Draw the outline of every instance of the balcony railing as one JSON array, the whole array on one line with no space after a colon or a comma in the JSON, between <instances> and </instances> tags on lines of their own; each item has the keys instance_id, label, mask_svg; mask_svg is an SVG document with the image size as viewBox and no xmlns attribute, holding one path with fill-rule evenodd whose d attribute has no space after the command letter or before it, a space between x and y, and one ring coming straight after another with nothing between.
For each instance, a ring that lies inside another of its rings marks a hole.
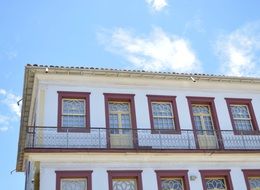
<instances>
[{"instance_id":1,"label":"balcony railing","mask_svg":"<svg viewBox=\"0 0 260 190\"><path fill-rule=\"evenodd\" d=\"M198 131L190 130L184 130L178 131L141 129L118 129L96 128L92 128L89 130L83 131L79 130L75 130L75 128L62 128L62 129L55 127L28 127L27 131L26 148L70 149L105 149L120 150L124 149L148 150L260 150L260 135L256 133L240 132L229 130L214 131L208 130L209 131L203 130Z\"/></svg>"}]
</instances>

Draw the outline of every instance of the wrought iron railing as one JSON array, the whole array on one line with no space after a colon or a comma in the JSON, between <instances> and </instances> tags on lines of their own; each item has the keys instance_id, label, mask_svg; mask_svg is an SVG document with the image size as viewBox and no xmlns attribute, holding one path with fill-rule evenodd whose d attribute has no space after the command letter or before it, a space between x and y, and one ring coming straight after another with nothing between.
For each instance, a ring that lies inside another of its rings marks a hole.
<instances>
[{"instance_id":1,"label":"wrought iron railing","mask_svg":"<svg viewBox=\"0 0 260 190\"><path fill-rule=\"evenodd\" d=\"M27 127L26 148L40 148L85 149L127 149L150 150L260 150L260 134L243 131L221 130L222 131L200 130L182 130L178 131L143 129L118 129L96 128L87 129L83 130L72 128L42 127Z\"/></svg>"}]
</instances>

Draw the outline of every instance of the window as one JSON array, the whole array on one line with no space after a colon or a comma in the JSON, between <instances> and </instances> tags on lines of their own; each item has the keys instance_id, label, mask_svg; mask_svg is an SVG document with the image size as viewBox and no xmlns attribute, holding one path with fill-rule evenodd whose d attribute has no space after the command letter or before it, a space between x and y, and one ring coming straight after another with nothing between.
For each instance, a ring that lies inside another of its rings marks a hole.
<instances>
[{"instance_id":1,"label":"window","mask_svg":"<svg viewBox=\"0 0 260 190\"><path fill-rule=\"evenodd\" d=\"M56 171L56 190L91 190L92 188L92 184L91 175L92 171Z\"/></svg>"},{"instance_id":2,"label":"window","mask_svg":"<svg viewBox=\"0 0 260 190\"><path fill-rule=\"evenodd\" d=\"M233 190L233 187L230 175L230 170L200 170L203 185L203 189L206 190Z\"/></svg>"},{"instance_id":3,"label":"window","mask_svg":"<svg viewBox=\"0 0 260 190\"><path fill-rule=\"evenodd\" d=\"M109 126L114 130L111 130L113 134L114 133L126 133L130 131L125 129L131 129L131 120L130 103L128 102L124 102L110 101L108 102L109 112Z\"/></svg>"},{"instance_id":4,"label":"window","mask_svg":"<svg viewBox=\"0 0 260 190\"><path fill-rule=\"evenodd\" d=\"M222 147L224 146L220 143L222 142L217 139L221 139L221 135L218 131L220 130L214 102L214 98L208 97L187 97L193 129L194 129L197 138L196 142L197 146L201 149L217 149Z\"/></svg>"},{"instance_id":5,"label":"window","mask_svg":"<svg viewBox=\"0 0 260 190\"><path fill-rule=\"evenodd\" d=\"M105 103L106 121L106 125L107 129L109 129L107 134L108 139L108 144L109 148L132 148L138 144L137 139L137 135L136 131L131 129L136 129L135 107L134 102L134 95L132 94L116 94L104 93Z\"/></svg>"},{"instance_id":6,"label":"window","mask_svg":"<svg viewBox=\"0 0 260 190\"><path fill-rule=\"evenodd\" d=\"M226 100L232 124L234 131L238 132L241 131L247 132L246 131L250 132L251 131L258 131L258 128L253 108L251 103L251 99L238 99L226 98Z\"/></svg>"},{"instance_id":7,"label":"window","mask_svg":"<svg viewBox=\"0 0 260 190\"><path fill-rule=\"evenodd\" d=\"M126 129L136 128L135 106L134 103L134 95L132 94L118 94L104 93L105 101L106 121L107 128L115 128L118 130L112 130L115 132L119 132L119 131L123 132L125 128ZM122 129L120 130L117 129Z\"/></svg>"},{"instance_id":8,"label":"window","mask_svg":"<svg viewBox=\"0 0 260 190\"><path fill-rule=\"evenodd\" d=\"M242 170L244 174L246 184L247 188L247 190L260 190L260 170L252 169L248 169L250 170Z\"/></svg>"},{"instance_id":9,"label":"window","mask_svg":"<svg viewBox=\"0 0 260 190\"><path fill-rule=\"evenodd\" d=\"M192 112L195 125L197 131L198 130L199 135L200 134L206 133L208 134L212 134L214 130L214 128L212 116L210 105L204 104L192 104Z\"/></svg>"},{"instance_id":10,"label":"window","mask_svg":"<svg viewBox=\"0 0 260 190\"><path fill-rule=\"evenodd\" d=\"M75 131L73 132L88 130L89 132L90 126L90 117L89 98L89 94L91 93L83 92L60 92L59 90L58 95L58 125L59 131L67 131L67 128L71 133L71 131Z\"/></svg>"},{"instance_id":11,"label":"window","mask_svg":"<svg viewBox=\"0 0 260 190\"><path fill-rule=\"evenodd\" d=\"M151 127L151 129L156 130L153 132L155 132L159 130L163 133L167 133L171 131L180 131L180 129L178 115L176 103L176 97L174 96L163 96L151 95L147 95L148 99L148 105L150 117Z\"/></svg>"},{"instance_id":12,"label":"window","mask_svg":"<svg viewBox=\"0 0 260 190\"><path fill-rule=\"evenodd\" d=\"M141 172L143 171L134 171L130 170L132 171L108 171L109 189L110 190L142 190L142 181Z\"/></svg>"},{"instance_id":13,"label":"window","mask_svg":"<svg viewBox=\"0 0 260 190\"><path fill-rule=\"evenodd\" d=\"M169 170L171 171L156 170L158 187L158 190L188 190L190 189L189 184L187 172L189 171L185 170Z\"/></svg>"}]
</instances>

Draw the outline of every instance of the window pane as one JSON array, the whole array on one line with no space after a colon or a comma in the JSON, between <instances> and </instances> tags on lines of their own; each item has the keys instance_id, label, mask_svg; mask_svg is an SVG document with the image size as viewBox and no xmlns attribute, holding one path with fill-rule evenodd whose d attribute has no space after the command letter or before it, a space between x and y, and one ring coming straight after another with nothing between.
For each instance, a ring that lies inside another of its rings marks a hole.
<instances>
[{"instance_id":1,"label":"window pane","mask_svg":"<svg viewBox=\"0 0 260 190\"><path fill-rule=\"evenodd\" d=\"M109 102L109 120L110 128L119 128L117 129L112 129L111 132L113 134L117 134L121 133L125 134L130 132L130 130L127 130L131 128L131 119L130 110L130 106L129 102Z\"/></svg>"},{"instance_id":2,"label":"window pane","mask_svg":"<svg viewBox=\"0 0 260 190\"><path fill-rule=\"evenodd\" d=\"M113 179L112 184L113 182L113 190L137 190L137 186L136 179Z\"/></svg>"},{"instance_id":3,"label":"window pane","mask_svg":"<svg viewBox=\"0 0 260 190\"><path fill-rule=\"evenodd\" d=\"M85 112L85 100L83 99L63 99L62 102L62 127L85 127L86 123Z\"/></svg>"},{"instance_id":4,"label":"window pane","mask_svg":"<svg viewBox=\"0 0 260 190\"><path fill-rule=\"evenodd\" d=\"M160 190L184 190L183 179L181 178L162 178L161 181L161 187L162 189Z\"/></svg>"},{"instance_id":5,"label":"window pane","mask_svg":"<svg viewBox=\"0 0 260 190\"><path fill-rule=\"evenodd\" d=\"M200 116L194 116L194 118L196 129L202 130L202 122Z\"/></svg>"},{"instance_id":6,"label":"window pane","mask_svg":"<svg viewBox=\"0 0 260 190\"><path fill-rule=\"evenodd\" d=\"M85 179L61 179L61 190L87 190L87 180Z\"/></svg>"},{"instance_id":7,"label":"window pane","mask_svg":"<svg viewBox=\"0 0 260 190\"><path fill-rule=\"evenodd\" d=\"M214 133L213 131L214 129L211 112L210 111L210 106L208 105L201 105L193 104L192 107L194 121L196 130L198 130L198 134L204 134L213 135Z\"/></svg>"},{"instance_id":8,"label":"window pane","mask_svg":"<svg viewBox=\"0 0 260 190\"><path fill-rule=\"evenodd\" d=\"M192 110L193 114L210 114L209 106L205 105L194 105L196 104L192 105Z\"/></svg>"},{"instance_id":9,"label":"window pane","mask_svg":"<svg viewBox=\"0 0 260 190\"><path fill-rule=\"evenodd\" d=\"M204 119L204 123L206 128L206 130L213 130L213 126L212 121L210 116L204 116L203 119Z\"/></svg>"},{"instance_id":10,"label":"window pane","mask_svg":"<svg viewBox=\"0 0 260 190\"><path fill-rule=\"evenodd\" d=\"M118 124L118 115L116 114L109 114L109 120L110 128L118 128L119 127Z\"/></svg>"},{"instance_id":11,"label":"window pane","mask_svg":"<svg viewBox=\"0 0 260 190\"><path fill-rule=\"evenodd\" d=\"M152 108L153 116L173 116L172 107L170 101L169 103L161 102L163 103L157 102L155 103L154 101L152 104Z\"/></svg>"},{"instance_id":12,"label":"window pane","mask_svg":"<svg viewBox=\"0 0 260 190\"><path fill-rule=\"evenodd\" d=\"M227 190L226 182L225 178L206 178L206 189L209 190Z\"/></svg>"},{"instance_id":13,"label":"window pane","mask_svg":"<svg viewBox=\"0 0 260 190\"><path fill-rule=\"evenodd\" d=\"M253 130L252 121L251 123L251 118L250 114L248 110L248 106L246 105L230 105L232 116L234 120L235 128L238 130L244 130L249 131Z\"/></svg>"},{"instance_id":14,"label":"window pane","mask_svg":"<svg viewBox=\"0 0 260 190\"><path fill-rule=\"evenodd\" d=\"M252 125L251 120L234 120L235 125L237 130L241 130L250 131L252 130Z\"/></svg>"},{"instance_id":15,"label":"window pane","mask_svg":"<svg viewBox=\"0 0 260 190\"><path fill-rule=\"evenodd\" d=\"M250 118L250 117L247 106L245 105L231 105L231 111L234 119L235 118Z\"/></svg>"},{"instance_id":16,"label":"window pane","mask_svg":"<svg viewBox=\"0 0 260 190\"><path fill-rule=\"evenodd\" d=\"M249 177L248 180L249 180L250 190L260 190L260 177Z\"/></svg>"},{"instance_id":17,"label":"window pane","mask_svg":"<svg viewBox=\"0 0 260 190\"><path fill-rule=\"evenodd\" d=\"M131 128L130 123L130 114L122 114L121 117L122 128Z\"/></svg>"},{"instance_id":18,"label":"window pane","mask_svg":"<svg viewBox=\"0 0 260 190\"><path fill-rule=\"evenodd\" d=\"M114 128L119 128L118 117L118 115L116 114L109 114L109 127L112 128L110 132L113 134L118 134L119 132L119 130Z\"/></svg>"},{"instance_id":19,"label":"window pane","mask_svg":"<svg viewBox=\"0 0 260 190\"><path fill-rule=\"evenodd\" d=\"M84 114L85 112L85 100L81 99L63 99L63 114L70 114L68 115L75 114Z\"/></svg>"},{"instance_id":20,"label":"window pane","mask_svg":"<svg viewBox=\"0 0 260 190\"><path fill-rule=\"evenodd\" d=\"M171 129L175 128L174 124L174 120L171 118L154 118L154 128L157 129Z\"/></svg>"},{"instance_id":21,"label":"window pane","mask_svg":"<svg viewBox=\"0 0 260 190\"><path fill-rule=\"evenodd\" d=\"M152 102L152 111L154 123L154 128L157 129L175 129L174 117L173 113L172 106L171 102Z\"/></svg>"},{"instance_id":22,"label":"window pane","mask_svg":"<svg viewBox=\"0 0 260 190\"><path fill-rule=\"evenodd\" d=\"M211 116L204 116L203 119L204 119L205 129L207 134L209 135L213 135L214 133L213 125L212 121Z\"/></svg>"},{"instance_id":23,"label":"window pane","mask_svg":"<svg viewBox=\"0 0 260 190\"><path fill-rule=\"evenodd\" d=\"M109 111L112 112L129 112L129 103L125 102L127 103L125 103L109 102Z\"/></svg>"},{"instance_id":24,"label":"window pane","mask_svg":"<svg viewBox=\"0 0 260 190\"><path fill-rule=\"evenodd\" d=\"M62 116L62 127L85 127L85 116L75 115L64 115L66 116Z\"/></svg>"},{"instance_id":25,"label":"window pane","mask_svg":"<svg viewBox=\"0 0 260 190\"><path fill-rule=\"evenodd\" d=\"M194 121L196 129L197 130L203 130L202 125L201 117L199 116L194 116ZM199 133L203 133L203 131L199 131Z\"/></svg>"}]
</instances>

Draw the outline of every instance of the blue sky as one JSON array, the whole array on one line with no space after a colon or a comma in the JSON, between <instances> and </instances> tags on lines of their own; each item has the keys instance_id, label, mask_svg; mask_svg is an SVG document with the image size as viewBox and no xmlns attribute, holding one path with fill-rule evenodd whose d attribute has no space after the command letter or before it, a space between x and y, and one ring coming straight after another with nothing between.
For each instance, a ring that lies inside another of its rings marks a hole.
<instances>
[{"instance_id":1,"label":"blue sky","mask_svg":"<svg viewBox=\"0 0 260 190\"><path fill-rule=\"evenodd\" d=\"M256 0L245 1L239 0L139 0L111 0L79 1L54 0L36 1L0 0L0 77L0 149L2 153L0 160L0 170L1 188L6 189L13 189L17 190L24 189L24 175L20 173L9 174L11 170L15 169L20 116L19 107L15 104L22 96L24 66L28 63L34 64L76 66L87 66L126 69L140 69L158 71L172 71L176 72L221 74L239 76L260 76L260 1Z\"/></svg>"}]
</instances>

